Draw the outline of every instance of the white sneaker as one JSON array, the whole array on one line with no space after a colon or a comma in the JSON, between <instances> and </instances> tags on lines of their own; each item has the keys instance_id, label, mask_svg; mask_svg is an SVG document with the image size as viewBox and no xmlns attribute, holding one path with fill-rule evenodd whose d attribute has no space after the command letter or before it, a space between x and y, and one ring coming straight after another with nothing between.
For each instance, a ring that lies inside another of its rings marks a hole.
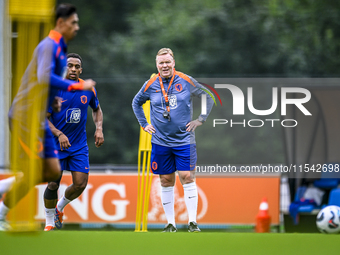
<instances>
[{"instance_id":1,"label":"white sneaker","mask_svg":"<svg viewBox=\"0 0 340 255\"><path fill-rule=\"evenodd\" d=\"M0 220L0 231L10 231L12 228L5 220Z\"/></svg>"}]
</instances>

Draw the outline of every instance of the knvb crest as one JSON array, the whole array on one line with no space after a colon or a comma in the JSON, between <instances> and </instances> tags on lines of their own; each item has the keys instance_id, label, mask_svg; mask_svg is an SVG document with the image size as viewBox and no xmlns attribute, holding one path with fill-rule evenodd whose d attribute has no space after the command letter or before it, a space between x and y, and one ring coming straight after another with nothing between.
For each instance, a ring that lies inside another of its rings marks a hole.
<instances>
[{"instance_id":1,"label":"knvb crest","mask_svg":"<svg viewBox=\"0 0 340 255\"><path fill-rule=\"evenodd\" d=\"M179 83L175 85L175 89L179 92L181 92L183 88L181 84Z\"/></svg>"},{"instance_id":2,"label":"knvb crest","mask_svg":"<svg viewBox=\"0 0 340 255\"><path fill-rule=\"evenodd\" d=\"M79 123L81 118L81 110L78 108L71 108L66 111L66 123Z\"/></svg>"},{"instance_id":3,"label":"knvb crest","mask_svg":"<svg viewBox=\"0 0 340 255\"><path fill-rule=\"evenodd\" d=\"M85 104L87 103L87 96L83 95L80 97L82 103Z\"/></svg>"}]
</instances>

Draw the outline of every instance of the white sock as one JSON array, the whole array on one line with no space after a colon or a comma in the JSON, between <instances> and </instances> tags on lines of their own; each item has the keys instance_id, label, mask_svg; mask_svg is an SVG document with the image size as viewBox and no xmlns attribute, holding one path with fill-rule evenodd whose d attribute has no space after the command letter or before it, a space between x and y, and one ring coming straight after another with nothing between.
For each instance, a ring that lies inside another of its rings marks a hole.
<instances>
[{"instance_id":1,"label":"white sock","mask_svg":"<svg viewBox=\"0 0 340 255\"><path fill-rule=\"evenodd\" d=\"M8 213L10 209L5 205L4 204L2 200L0 203L0 220L5 220Z\"/></svg>"},{"instance_id":2,"label":"white sock","mask_svg":"<svg viewBox=\"0 0 340 255\"><path fill-rule=\"evenodd\" d=\"M176 226L175 223L174 204L174 188L173 186L171 187L161 187L161 199L164 211L169 224Z\"/></svg>"},{"instance_id":3,"label":"white sock","mask_svg":"<svg viewBox=\"0 0 340 255\"><path fill-rule=\"evenodd\" d=\"M46 216L45 222L45 226L53 226L53 227L55 226L54 221L55 208L49 209L51 208L45 208L45 218Z\"/></svg>"},{"instance_id":4,"label":"white sock","mask_svg":"<svg viewBox=\"0 0 340 255\"><path fill-rule=\"evenodd\" d=\"M189 223L193 221L197 223L196 219L198 202L198 196L197 187L195 182L191 182L193 183L185 184L183 186L184 192L184 196L187 209L189 218Z\"/></svg>"},{"instance_id":5,"label":"white sock","mask_svg":"<svg viewBox=\"0 0 340 255\"><path fill-rule=\"evenodd\" d=\"M65 196L65 195L58 201L57 208L59 212L63 212L65 206L71 202L71 200L67 199Z\"/></svg>"},{"instance_id":6,"label":"white sock","mask_svg":"<svg viewBox=\"0 0 340 255\"><path fill-rule=\"evenodd\" d=\"M8 192L15 180L15 177L14 176L12 177L1 180L0 181L0 195L4 194L4 193Z\"/></svg>"}]
</instances>

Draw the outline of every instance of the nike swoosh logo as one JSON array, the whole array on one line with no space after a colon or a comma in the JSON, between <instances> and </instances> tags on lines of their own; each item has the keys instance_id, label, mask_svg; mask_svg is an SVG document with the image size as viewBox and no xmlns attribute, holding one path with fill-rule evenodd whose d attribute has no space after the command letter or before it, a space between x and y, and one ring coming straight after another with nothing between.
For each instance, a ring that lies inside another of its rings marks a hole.
<instances>
[{"instance_id":1,"label":"nike swoosh logo","mask_svg":"<svg viewBox=\"0 0 340 255\"><path fill-rule=\"evenodd\" d=\"M196 197L197 196L191 196L193 197L189 197L189 199Z\"/></svg>"},{"instance_id":2,"label":"nike swoosh logo","mask_svg":"<svg viewBox=\"0 0 340 255\"><path fill-rule=\"evenodd\" d=\"M156 92L160 92L160 90L156 90Z\"/></svg>"},{"instance_id":3,"label":"nike swoosh logo","mask_svg":"<svg viewBox=\"0 0 340 255\"><path fill-rule=\"evenodd\" d=\"M168 203L163 203L163 205L165 205L170 203L172 202L166 202Z\"/></svg>"},{"instance_id":4,"label":"nike swoosh logo","mask_svg":"<svg viewBox=\"0 0 340 255\"><path fill-rule=\"evenodd\" d=\"M87 167L85 167L85 169L90 169Z\"/></svg>"},{"instance_id":5,"label":"nike swoosh logo","mask_svg":"<svg viewBox=\"0 0 340 255\"><path fill-rule=\"evenodd\" d=\"M66 100L62 100L61 103L68 101Z\"/></svg>"}]
</instances>

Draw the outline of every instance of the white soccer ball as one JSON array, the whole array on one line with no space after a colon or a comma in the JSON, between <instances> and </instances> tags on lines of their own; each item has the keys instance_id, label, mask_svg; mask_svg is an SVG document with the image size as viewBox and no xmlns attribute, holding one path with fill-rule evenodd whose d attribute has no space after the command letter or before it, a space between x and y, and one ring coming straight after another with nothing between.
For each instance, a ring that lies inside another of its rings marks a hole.
<instances>
[{"instance_id":1,"label":"white soccer ball","mask_svg":"<svg viewBox=\"0 0 340 255\"><path fill-rule=\"evenodd\" d=\"M316 223L317 227L321 233L330 233L334 234L340 232L340 207L336 206L327 206L320 211L317 216Z\"/></svg>"}]
</instances>

